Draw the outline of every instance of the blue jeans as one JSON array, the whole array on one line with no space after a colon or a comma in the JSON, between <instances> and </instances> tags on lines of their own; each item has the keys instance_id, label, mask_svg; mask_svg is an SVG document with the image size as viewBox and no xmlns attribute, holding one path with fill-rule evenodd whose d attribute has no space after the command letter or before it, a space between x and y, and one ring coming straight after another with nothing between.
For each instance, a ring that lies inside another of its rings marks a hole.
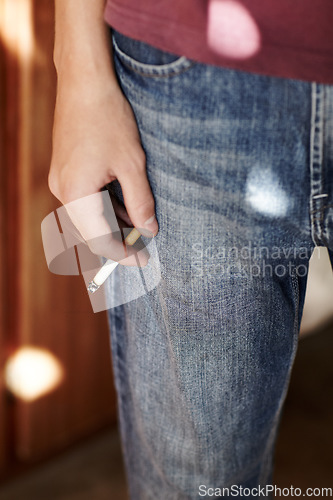
<instances>
[{"instance_id":1,"label":"blue jeans","mask_svg":"<svg viewBox=\"0 0 333 500\"><path fill-rule=\"evenodd\" d=\"M124 267L119 266L118 282L108 286L107 294L124 294L124 304L108 310L121 436L131 500L188 500L206 498L221 497L232 498L231 492L271 484L274 448L278 425L296 351L307 278L308 261L315 245L326 246L333 253L333 87L318 84L252 74L206 65L164 52L114 32L114 62L120 85L134 110L147 160L147 172L155 200L159 231L155 239L163 277L155 288L134 301L126 302L126 287L130 287ZM119 183L115 181L108 187L123 200Z\"/></svg>"}]
</instances>

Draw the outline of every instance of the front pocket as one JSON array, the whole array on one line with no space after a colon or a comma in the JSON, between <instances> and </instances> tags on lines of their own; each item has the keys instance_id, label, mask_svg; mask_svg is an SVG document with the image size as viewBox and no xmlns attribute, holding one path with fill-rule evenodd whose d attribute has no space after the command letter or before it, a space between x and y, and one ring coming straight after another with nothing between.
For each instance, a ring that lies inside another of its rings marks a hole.
<instances>
[{"instance_id":1,"label":"front pocket","mask_svg":"<svg viewBox=\"0 0 333 500\"><path fill-rule=\"evenodd\" d=\"M131 69L143 76L156 77L163 77L175 75L193 66L195 62L185 57L170 53L154 47L146 43L128 37L112 29L112 39L115 54L122 63Z\"/></svg>"}]
</instances>

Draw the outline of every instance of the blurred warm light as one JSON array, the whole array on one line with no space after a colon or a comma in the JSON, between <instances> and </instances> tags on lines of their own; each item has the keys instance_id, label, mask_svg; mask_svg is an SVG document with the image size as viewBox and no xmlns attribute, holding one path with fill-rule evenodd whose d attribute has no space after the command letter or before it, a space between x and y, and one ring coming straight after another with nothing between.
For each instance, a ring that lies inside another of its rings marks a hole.
<instances>
[{"instance_id":1,"label":"blurred warm light","mask_svg":"<svg viewBox=\"0 0 333 500\"><path fill-rule=\"evenodd\" d=\"M26 401L32 401L53 390L61 383L64 375L64 371L63 367L57 358L47 350L38 348L25 346L21 348L7 360L5 368L5 381L8 389L16 396Z\"/></svg>"},{"instance_id":2,"label":"blurred warm light","mask_svg":"<svg viewBox=\"0 0 333 500\"><path fill-rule=\"evenodd\" d=\"M0 7L0 36L6 48L12 52L16 56L21 59L28 60L32 57L34 50L34 41L32 15L32 4L31 0L2 0Z\"/></svg>"}]
</instances>

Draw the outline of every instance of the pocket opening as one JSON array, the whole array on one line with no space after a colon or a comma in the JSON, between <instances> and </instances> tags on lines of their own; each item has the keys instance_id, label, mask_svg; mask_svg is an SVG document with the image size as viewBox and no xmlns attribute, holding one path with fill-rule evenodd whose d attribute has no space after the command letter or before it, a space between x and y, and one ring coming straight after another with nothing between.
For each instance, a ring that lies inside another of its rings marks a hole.
<instances>
[{"instance_id":1,"label":"pocket opening","mask_svg":"<svg viewBox=\"0 0 333 500\"><path fill-rule=\"evenodd\" d=\"M131 69L143 76L158 77L162 77L175 75L181 72L195 64L195 62L183 56L176 55L151 46L143 42L133 39L113 30L112 36L112 40L115 54L121 62ZM119 46L119 37L122 43L122 47ZM153 59L155 64L150 63Z\"/></svg>"}]
</instances>

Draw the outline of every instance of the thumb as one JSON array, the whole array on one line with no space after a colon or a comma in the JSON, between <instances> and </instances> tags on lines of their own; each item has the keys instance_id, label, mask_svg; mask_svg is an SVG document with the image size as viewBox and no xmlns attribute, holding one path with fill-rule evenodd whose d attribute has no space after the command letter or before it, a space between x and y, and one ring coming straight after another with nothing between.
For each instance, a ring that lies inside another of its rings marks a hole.
<instances>
[{"instance_id":1,"label":"thumb","mask_svg":"<svg viewBox=\"0 0 333 500\"><path fill-rule=\"evenodd\" d=\"M155 204L153 196L147 176L146 169L136 173L130 172L123 172L121 176L118 176L118 181L120 182L127 212L133 224L144 236L153 237L158 233L158 225L155 214Z\"/></svg>"}]
</instances>

